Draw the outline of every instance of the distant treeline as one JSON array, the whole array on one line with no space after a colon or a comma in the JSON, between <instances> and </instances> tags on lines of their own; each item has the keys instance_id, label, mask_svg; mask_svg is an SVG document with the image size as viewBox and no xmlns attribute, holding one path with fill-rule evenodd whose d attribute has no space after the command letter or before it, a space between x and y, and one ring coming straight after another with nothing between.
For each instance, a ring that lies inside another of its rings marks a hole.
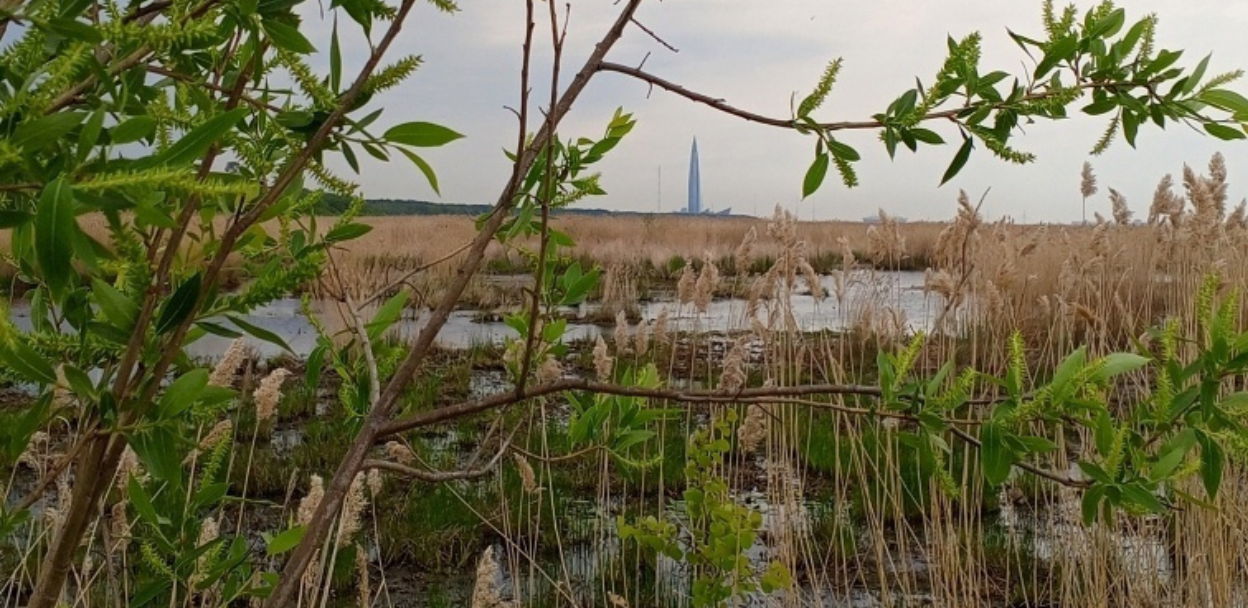
<instances>
[{"instance_id":1,"label":"distant treeline","mask_svg":"<svg viewBox=\"0 0 1248 608\"><path fill-rule=\"evenodd\" d=\"M370 216L453 215L480 215L486 213L491 209L491 205L443 203L409 199L366 199L361 215ZM331 193L323 193L316 209L317 213L323 215L339 215L349 206L349 198ZM590 215L653 215L646 213L597 209L565 208L555 212L560 213Z\"/></svg>"}]
</instances>

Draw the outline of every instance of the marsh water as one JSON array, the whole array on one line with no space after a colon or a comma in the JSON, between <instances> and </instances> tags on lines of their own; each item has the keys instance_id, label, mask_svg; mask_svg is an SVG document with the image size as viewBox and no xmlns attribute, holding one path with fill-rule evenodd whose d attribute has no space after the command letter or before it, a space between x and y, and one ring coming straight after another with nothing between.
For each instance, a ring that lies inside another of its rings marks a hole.
<instances>
[{"instance_id":1,"label":"marsh water","mask_svg":"<svg viewBox=\"0 0 1248 608\"><path fill-rule=\"evenodd\" d=\"M940 297L923 291L924 277L922 271L871 272L869 280L852 280L842 303L830 295L819 300L807 293L796 293L790 298L795 324L803 331L841 330L860 322L865 311L886 310L885 322L905 330L928 330L940 311ZM653 298L637 302L636 309L642 320L654 321L666 310L670 329L681 331L722 332L751 326L746 316L748 302L741 298L713 299L706 312L698 312L690 305L679 306L670 293L658 292ZM296 357L306 356L315 346L318 334L303 312L300 299L284 298L260 307L241 317L246 321L281 336ZM437 343L444 348L467 348L477 344L499 344L517 333L499 319L498 311L455 310L437 336ZM599 304L591 302L559 311L570 322L565 340L591 339L610 328L591 321ZM213 359L225 350L232 339L210 334L189 345L187 353L196 358ZM429 310L409 311L394 331L400 339L414 336L428 322ZM29 329L30 311L26 302L13 302L9 316L20 329ZM249 337L249 342L263 359L282 353L281 346ZM334 314L332 302L312 301L313 313L323 318ZM833 291L834 279L827 275L823 279L824 291Z\"/></svg>"},{"instance_id":2,"label":"marsh water","mask_svg":"<svg viewBox=\"0 0 1248 608\"><path fill-rule=\"evenodd\" d=\"M527 541L496 541L492 548L502 568L497 584L511 595L542 599L524 605L591 605L607 582L643 585L655 606L687 606L684 591L690 585L691 573L686 565L661 557L642 583L639 577L620 573L626 562L624 545L616 534L614 521L627 510L620 502L588 496L568 499L566 515L561 518L558 556L534 556ZM797 293L790 298L793 319L802 331L841 331L862 322L862 310L888 310L887 321L904 330L929 330L941 310L940 297L924 292L921 272L874 273L870 280L852 282L843 301ZM1039 513L1016 509L1007 501L983 524L1015 542L1027 542L1030 554L1043 563L1064 559L1085 532L1069 514L1078 512L1077 498L1070 498ZM806 536L817 523L828 518L833 505L826 500L802 500L798 505L773 505L766 493L766 473L735 483L734 499L763 515L763 537ZM471 564L466 564L459 575L433 577L400 566L388 569L385 589L397 606L467 606L474 582ZM746 301L738 298L717 299L702 313L661 295L636 304L635 310L642 320L652 321L665 313L673 330L720 334L749 326ZM921 590L854 587L847 588L822 584L817 574L799 578L795 605L862 608L889 605L913 606L931 604L933 598ZM307 355L317 343L317 333L297 299L282 299L252 311L244 320L279 335L297 358ZM438 336L438 345L452 350L502 342L517 335L494 311L460 310L454 312ZM1125 562L1133 563L1137 574L1164 582L1174 568L1164 545L1153 536L1119 535L1111 540ZM887 563L877 565L880 572L908 578L925 578L932 568L921 543L900 553L886 549ZM568 341L591 339L612 328L594 322L597 303L559 311L569 322ZM451 429L426 438L426 446L450 462L468 458L468 448ZM509 385L501 370L473 370L469 393L479 397L507 390ZM301 426L275 428L271 441L275 454L288 454L306 441ZM208 334L189 347L190 355L211 360L223 352L231 339ZM410 310L395 330L399 339L411 337L427 324L429 312ZM764 543L757 543L746 556L760 570L774 557ZM664 501L664 512L670 521L683 521L685 508L679 497ZM262 359L282 353L275 344L248 338ZM29 327L29 308L18 302L9 315L19 327ZM332 303L312 302L313 312L319 316L332 314ZM771 606L760 598L738 606ZM824 277L825 289L833 290L833 278ZM766 464L759 462L752 470L762 471Z\"/></svg>"}]
</instances>

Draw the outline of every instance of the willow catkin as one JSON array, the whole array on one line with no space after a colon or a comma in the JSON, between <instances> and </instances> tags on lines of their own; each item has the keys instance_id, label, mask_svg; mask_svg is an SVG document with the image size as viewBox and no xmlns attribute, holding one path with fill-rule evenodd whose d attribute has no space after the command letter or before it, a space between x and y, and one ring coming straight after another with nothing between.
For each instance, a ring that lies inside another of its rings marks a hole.
<instances>
[{"instance_id":1,"label":"willow catkin","mask_svg":"<svg viewBox=\"0 0 1248 608\"><path fill-rule=\"evenodd\" d=\"M1132 213L1127 204L1126 197L1114 188L1109 188L1112 212L1115 222L1119 225L1128 225L1131 221Z\"/></svg>"},{"instance_id":2,"label":"willow catkin","mask_svg":"<svg viewBox=\"0 0 1248 608\"><path fill-rule=\"evenodd\" d=\"M686 263L683 268L677 284L677 296L680 304L688 304L693 301L697 279L696 273L693 268L691 263Z\"/></svg>"},{"instance_id":3,"label":"willow catkin","mask_svg":"<svg viewBox=\"0 0 1248 608\"><path fill-rule=\"evenodd\" d=\"M546 354L536 370L536 377L539 383L548 383L556 381L562 378L564 371L562 365L553 355Z\"/></svg>"},{"instance_id":4,"label":"willow catkin","mask_svg":"<svg viewBox=\"0 0 1248 608\"><path fill-rule=\"evenodd\" d=\"M693 301L698 311L702 313L707 313L719 281L719 271L709 251L704 257L704 261L701 271L698 276L694 291Z\"/></svg>"},{"instance_id":5,"label":"willow catkin","mask_svg":"<svg viewBox=\"0 0 1248 608\"><path fill-rule=\"evenodd\" d=\"M1165 219L1182 212L1183 201L1173 193L1173 176L1167 173L1159 182L1155 189L1152 201L1149 208L1148 224L1157 224Z\"/></svg>"},{"instance_id":6,"label":"willow catkin","mask_svg":"<svg viewBox=\"0 0 1248 608\"><path fill-rule=\"evenodd\" d=\"M119 458L117 472L115 476L116 486L121 496L126 496L126 490L130 479L134 478L141 483L147 480L147 476L137 455L131 446L127 445Z\"/></svg>"},{"instance_id":7,"label":"willow catkin","mask_svg":"<svg viewBox=\"0 0 1248 608\"><path fill-rule=\"evenodd\" d=\"M308 492L300 501L297 511L296 521L297 525L306 525L310 523L324 495L323 479L318 475L312 474L309 481L309 488Z\"/></svg>"},{"instance_id":8,"label":"willow catkin","mask_svg":"<svg viewBox=\"0 0 1248 608\"><path fill-rule=\"evenodd\" d=\"M850 271L854 268L856 261L854 253L848 238L844 236L839 236L837 242L840 250L841 260L841 269L844 273Z\"/></svg>"},{"instance_id":9,"label":"willow catkin","mask_svg":"<svg viewBox=\"0 0 1248 608\"><path fill-rule=\"evenodd\" d=\"M209 378L209 385L227 388L231 386L238 369L244 362L246 358L246 341L240 337L232 341L212 371Z\"/></svg>"},{"instance_id":10,"label":"willow catkin","mask_svg":"<svg viewBox=\"0 0 1248 608\"><path fill-rule=\"evenodd\" d=\"M224 441L228 440L232 436L234 427L232 419L224 419L215 424L205 436L201 439L196 448L192 449L184 459L183 464L191 462L201 454L213 448Z\"/></svg>"},{"instance_id":11,"label":"willow catkin","mask_svg":"<svg viewBox=\"0 0 1248 608\"><path fill-rule=\"evenodd\" d=\"M735 273L739 276L747 275L750 267L752 248L757 239L757 235L755 227L751 226L734 252L734 267Z\"/></svg>"},{"instance_id":12,"label":"willow catkin","mask_svg":"<svg viewBox=\"0 0 1248 608\"><path fill-rule=\"evenodd\" d=\"M639 356L643 356L649 351L650 333L649 325L644 319L635 326L633 336L633 348L635 353Z\"/></svg>"},{"instance_id":13,"label":"willow catkin","mask_svg":"<svg viewBox=\"0 0 1248 608\"><path fill-rule=\"evenodd\" d=\"M957 290L957 282L952 275L943 269L935 270L928 268L925 272L924 288L928 291L938 294L947 301L952 300Z\"/></svg>"},{"instance_id":14,"label":"willow catkin","mask_svg":"<svg viewBox=\"0 0 1248 608\"><path fill-rule=\"evenodd\" d=\"M653 338L656 343L666 345L669 340L669 314L668 310L665 306L659 313L653 325Z\"/></svg>"},{"instance_id":15,"label":"willow catkin","mask_svg":"<svg viewBox=\"0 0 1248 608\"><path fill-rule=\"evenodd\" d=\"M52 394L52 404L54 408L58 409L71 406L73 401L73 396L67 378L66 378L63 365L58 365L55 369L55 382Z\"/></svg>"},{"instance_id":16,"label":"willow catkin","mask_svg":"<svg viewBox=\"0 0 1248 608\"><path fill-rule=\"evenodd\" d=\"M530 494L535 493L540 489L537 483L537 479L534 470L523 456L518 453L513 454L516 465L518 474L525 492Z\"/></svg>"},{"instance_id":17,"label":"willow catkin","mask_svg":"<svg viewBox=\"0 0 1248 608\"><path fill-rule=\"evenodd\" d=\"M1090 162L1085 161L1082 166L1080 188L1080 192L1083 198L1089 198L1098 192L1097 184L1097 180Z\"/></svg>"},{"instance_id":18,"label":"willow catkin","mask_svg":"<svg viewBox=\"0 0 1248 608\"><path fill-rule=\"evenodd\" d=\"M367 505L367 499L365 495L365 476L364 472L359 472L354 477L346 495L341 509L340 522L337 532L336 543L339 548L346 545L361 528L363 511Z\"/></svg>"},{"instance_id":19,"label":"willow catkin","mask_svg":"<svg viewBox=\"0 0 1248 608\"><path fill-rule=\"evenodd\" d=\"M131 537L126 502L118 501L111 506L110 511L109 531L111 544L108 549L110 553L125 553L130 543Z\"/></svg>"},{"instance_id":20,"label":"willow catkin","mask_svg":"<svg viewBox=\"0 0 1248 608\"><path fill-rule=\"evenodd\" d=\"M405 465L411 465L415 460L415 456L409 447L400 442L391 440L384 445L384 450L390 460Z\"/></svg>"},{"instance_id":21,"label":"willow catkin","mask_svg":"<svg viewBox=\"0 0 1248 608\"><path fill-rule=\"evenodd\" d=\"M738 446L743 452L750 453L758 449L765 441L770 431L772 418L768 406L763 404L754 403L748 406L746 414L738 428L737 437ZM773 386L772 380L768 379L762 386L766 387Z\"/></svg>"},{"instance_id":22,"label":"willow catkin","mask_svg":"<svg viewBox=\"0 0 1248 608\"><path fill-rule=\"evenodd\" d=\"M595 346L593 350L593 359L596 376L599 381L609 381L611 377L614 360L609 354L606 343L599 334L596 340Z\"/></svg>"},{"instance_id":23,"label":"willow catkin","mask_svg":"<svg viewBox=\"0 0 1248 608\"><path fill-rule=\"evenodd\" d=\"M17 463L26 465L35 470L41 471L45 462L44 453L50 444L50 436L45 431L35 431L29 438L25 447L16 460Z\"/></svg>"},{"instance_id":24,"label":"willow catkin","mask_svg":"<svg viewBox=\"0 0 1248 608\"><path fill-rule=\"evenodd\" d=\"M622 354L628 352L630 347L629 340L629 325L625 313L621 310L615 315L615 325L613 333L613 339L617 352Z\"/></svg>"},{"instance_id":25,"label":"willow catkin","mask_svg":"<svg viewBox=\"0 0 1248 608\"><path fill-rule=\"evenodd\" d=\"M376 468L369 468L367 475L367 485L375 503L383 488L383 477L380 470Z\"/></svg>"},{"instance_id":26,"label":"willow catkin","mask_svg":"<svg viewBox=\"0 0 1248 608\"><path fill-rule=\"evenodd\" d=\"M279 366L262 379L258 387L253 393L257 425L262 426L274 417L282 397L281 388L286 379L291 375L290 371Z\"/></svg>"},{"instance_id":27,"label":"willow catkin","mask_svg":"<svg viewBox=\"0 0 1248 608\"><path fill-rule=\"evenodd\" d=\"M819 276L810 263L803 257L799 263L799 269L808 288L813 298L817 301L822 301L826 295Z\"/></svg>"},{"instance_id":28,"label":"willow catkin","mask_svg":"<svg viewBox=\"0 0 1248 608\"><path fill-rule=\"evenodd\" d=\"M744 387L747 378L745 366L746 352L746 338L742 337L734 341L731 347L723 358L723 367L719 383L719 389L726 391L734 391Z\"/></svg>"},{"instance_id":29,"label":"willow catkin","mask_svg":"<svg viewBox=\"0 0 1248 608\"><path fill-rule=\"evenodd\" d=\"M470 604L470 608L509 608L511 603L503 601L500 586L501 571L497 562L494 557L493 546L489 546L483 552L478 562L475 575L475 580Z\"/></svg>"}]
</instances>

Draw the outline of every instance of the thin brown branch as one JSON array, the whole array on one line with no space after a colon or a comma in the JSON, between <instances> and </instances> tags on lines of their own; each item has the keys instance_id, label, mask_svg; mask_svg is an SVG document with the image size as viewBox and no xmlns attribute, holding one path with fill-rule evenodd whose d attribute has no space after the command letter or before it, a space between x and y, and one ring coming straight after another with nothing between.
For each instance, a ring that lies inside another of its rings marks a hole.
<instances>
[{"instance_id":1,"label":"thin brown branch","mask_svg":"<svg viewBox=\"0 0 1248 608\"><path fill-rule=\"evenodd\" d=\"M669 43L652 30L643 24L635 18L631 22L658 43L674 53L679 53L679 49Z\"/></svg>"},{"instance_id":2,"label":"thin brown branch","mask_svg":"<svg viewBox=\"0 0 1248 608\"><path fill-rule=\"evenodd\" d=\"M240 87L227 88L215 83L196 80L188 76L158 65L147 65L146 70L151 73L168 77L186 83L204 87L215 91L232 95ZM241 93L237 94L238 99L257 109L279 114L283 110L274 105L256 99ZM236 80L240 83L245 83L246 79L241 76Z\"/></svg>"},{"instance_id":3,"label":"thin brown branch","mask_svg":"<svg viewBox=\"0 0 1248 608\"><path fill-rule=\"evenodd\" d=\"M827 384L747 388L736 391L708 390L686 390L615 385L584 379L566 379L526 388L522 391L509 391L476 400L418 413L391 422L383 426L378 433L379 438L489 410L504 407L532 398L568 391L581 391L602 394L648 398L689 403L732 403L756 397L775 397L817 395L853 395L879 396L882 392L877 386Z\"/></svg>"},{"instance_id":4,"label":"thin brown branch","mask_svg":"<svg viewBox=\"0 0 1248 608\"><path fill-rule=\"evenodd\" d=\"M756 113L733 106L723 100L691 90L681 85L633 67L605 61L597 66L600 71L624 74L722 112L753 122L782 128L797 129L817 129L823 131L854 130L873 130L886 126L881 121L875 120L826 122L809 125L801 123L791 118L778 118ZM928 113L921 117L922 121L941 119L954 119L968 111L967 105L956 108ZM1085 82L1074 86L1084 89L1093 88L1109 88L1119 86L1126 86L1131 83L1105 82ZM1033 101L1048 98L1053 94L1045 91L1026 95L1015 101ZM1004 104L992 104L995 108Z\"/></svg>"}]
</instances>

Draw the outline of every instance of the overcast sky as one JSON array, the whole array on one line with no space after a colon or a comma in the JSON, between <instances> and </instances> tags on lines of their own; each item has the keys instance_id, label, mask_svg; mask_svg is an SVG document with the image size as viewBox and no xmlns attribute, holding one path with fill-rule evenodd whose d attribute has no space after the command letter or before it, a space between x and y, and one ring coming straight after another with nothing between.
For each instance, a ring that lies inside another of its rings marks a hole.
<instances>
[{"instance_id":1,"label":"overcast sky","mask_svg":"<svg viewBox=\"0 0 1248 608\"><path fill-rule=\"evenodd\" d=\"M762 214L781 203L805 219L858 219L880 208L914 219L942 219L951 216L959 187L977 196L991 187L985 209L990 218L1006 214L1029 221L1075 221L1080 214L1079 169L1105 122L1086 118L1029 126L1016 145L1039 156L1036 163L1020 167L999 162L980 147L960 176L942 188L936 186L955 149L949 145L902 152L891 162L873 132L849 133L843 138L861 150L860 187L845 190L832 176L812 199L800 202L800 183L812 153L813 140L782 129L747 123L657 89L647 97L647 85L615 73L597 75L561 129L562 136L599 135L617 105L635 114L639 125L600 166L607 195L580 203L588 207L643 211L658 209L662 167L661 209L672 211L685 205L689 147L693 136L699 140L704 207ZM789 115L791 95L804 96L831 57L845 57L841 78L819 117L825 120L864 119L882 110L918 76L928 83L944 57L946 35L984 34L983 72L1000 68L1017 74L1033 67L1005 32L1040 35L1039 0L875 0L870 2L815 0L650 0L641 7L638 19L680 50L668 52L634 26L611 52L609 60L634 66L649 52L646 70L746 109L783 118ZM423 5L410 16L394 51L423 55L425 64L411 80L372 102L385 109L380 125L423 119L447 125L467 137L425 154L441 178L440 198L405 159L383 164L361 154L361 181L366 197L423 199L457 203L493 202L509 171L501 149L514 146L515 118L503 107L517 103L524 2L517 0L460 0L462 11L450 16ZM1216 141L1177 126L1163 132L1150 125L1143 128L1134 151L1120 140L1093 162L1103 188L1088 208L1108 215L1107 185L1122 191L1137 214L1145 213L1155 184L1166 173L1179 173L1185 163L1203 166L1216 150L1227 156L1235 199L1248 192L1237 187L1239 171L1248 172L1248 144ZM1210 74L1248 66L1248 0L1124 0L1130 21L1151 12L1159 15L1158 47L1185 49L1181 64L1190 66L1212 51ZM564 74L572 74L611 22L619 6L608 0L572 1ZM328 50L329 22L316 13L308 13L303 29L321 50ZM346 43L346 63L357 66L365 47ZM533 99L546 100L545 79L538 74ZM950 142L958 137L949 124L935 126ZM535 64L546 65L545 45ZM539 24L537 39L549 40Z\"/></svg>"}]
</instances>

